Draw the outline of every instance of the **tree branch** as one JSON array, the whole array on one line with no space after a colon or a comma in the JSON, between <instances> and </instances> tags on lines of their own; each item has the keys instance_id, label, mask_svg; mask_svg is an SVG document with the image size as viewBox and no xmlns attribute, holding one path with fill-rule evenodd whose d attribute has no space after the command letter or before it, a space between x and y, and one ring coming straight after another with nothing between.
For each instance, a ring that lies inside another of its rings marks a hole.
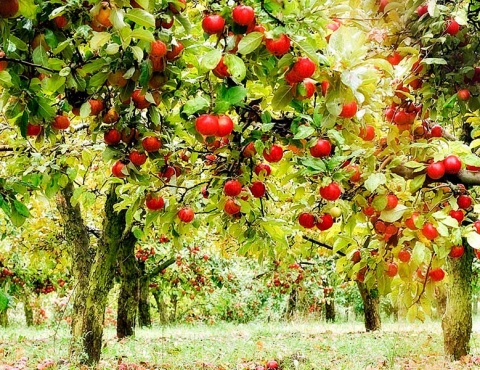
<instances>
[{"instance_id":1,"label":"tree branch","mask_svg":"<svg viewBox=\"0 0 480 370\"><path fill-rule=\"evenodd\" d=\"M3 57L4 58L0 58L0 61L4 61L16 63L21 64L27 66L33 67L38 69L42 69L48 71L52 73L56 73L59 72L50 68L46 67L33 63L25 61L18 59Z\"/></svg>"},{"instance_id":2,"label":"tree branch","mask_svg":"<svg viewBox=\"0 0 480 370\"><path fill-rule=\"evenodd\" d=\"M165 261L152 270L149 274L148 272L148 276L151 277L158 275L161 271L165 269L171 265L175 262L175 258L170 258Z\"/></svg>"},{"instance_id":3,"label":"tree branch","mask_svg":"<svg viewBox=\"0 0 480 370\"><path fill-rule=\"evenodd\" d=\"M334 250L332 246L329 245L311 238L305 235L303 235L302 238L312 243L322 247L328 249L332 251ZM341 256L346 256L346 254L340 251L337 251L335 252Z\"/></svg>"},{"instance_id":4,"label":"tree branch","mask_svg":"<svg viewBox=\"0 0 480 370\"><path fill-rule=\"evenodd\" d=\"M12 147L5 145L0 145L0 152L9 152L14 151L13 147Z\"/></svg>"},{"instance_id":5,"label":"tree branch","mask_svg":"<svg viewBox=\"0 0 480 370\"><path fill-rule=\"evenodd\" d=\"M475 186L480 184L480 172L474 171L464 170L460 170L458 174L454 175L447 175L435 181L437 182L450 182L456 184L461 183L465 185ZM391 169L392 172L406 179L412 179L419 175L426 173L423 171L414 172L414 170L401 165L400 165Z\"/></svg>"}]
</instances>

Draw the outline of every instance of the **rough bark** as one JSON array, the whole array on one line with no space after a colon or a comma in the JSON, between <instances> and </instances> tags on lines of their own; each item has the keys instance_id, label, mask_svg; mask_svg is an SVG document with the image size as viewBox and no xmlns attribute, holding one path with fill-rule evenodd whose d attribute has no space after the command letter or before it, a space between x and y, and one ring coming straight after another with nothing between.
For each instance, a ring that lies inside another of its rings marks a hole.
<instances>
[{"instance_id":1,"label":"rough bark","mask_svg":"<svg viewBox=\"0 0 480 370\"><path fill-rule=\"evenodd\" d=\"M135 326L140 295L139 286L141 274L140 269L136 260L134 251L136 239L133 233L129 232L121 243L119 254L119 261L121 276L121 285L118 298L117 313L117 335L118 339L134 335Z\"/></svg>"},{"instance_id":2,"label":"rough bark","mask_svg":"<svg viewBox=\"0 0 480 370\"><path fill-rule=\"evenodd\" d=\"M325 317L327 322L335 322L336 317L335 306L334 293L332 292L333 293L328 293L326 296L325 309Z\"/></svg>"},{"instance_id":3,"label":"rough bark","mask_svg":"<svg viewBox=\"0 0 480 370\"><path fill-rule=\"evenodd\" d=\"M379 298L378 293L374 290L369 290L365 284L357 281L357 285L360 292L364 307L364 311L365 327L366 331L375 331L381 329L381 322L379 310Z\"/></svg>"},{"instance_id":4,"label":"rough bark","mask_svg":"<svg viewBox=\"0 0 480 370\"><path fill-rule=\"evenodd\" d=\"M168 323L168 319L167 308L162 296L161 291L157 289L152 291L152 296L153 294L156 303L157 309L159 316L160 324L164 325Z\"/></svg>"},{"instance_id":5,"label":"rough bark","mask_svg":"<svg viewBox=\"0 0 480 370\"><path fill-rule=\"evenodd\" d=\"M442 319L446 311L447 303L447 292L446 287L442 285L438 285L435 290L435 296L437 304L437 318Z\"/></svg>"},{"instance_id":6,"label":"rough bark","mask_svg":"<svg viewBox=\"0 0 480 370\"><path fill-rule=\"evenodd\" d=\"M22 296L22 300L24 307L24 312L26 324L29 327L34 325L34 319L33 310L30 301L29 297L28 292L24 291L24 293Z\"/></svg>"},{"instance_id":7,"label":"rough bark","mask_svg":"<svg viewBox=\"0 0 480 370\"><path fill-rule=\"evenodd\" d=\"M8 309L5 309L0 311L0 327L7 327L8 325Z\"/></svg>"},{"instance_id":8,"label":"rough bark","mask_svg":"<svg viewBox=\"0 0 480 370\"><path fill-rule=\"evenodd\" d=\"M140 327L150 327L152 324L150 309L150 287L149 289L150 280L148 276L144 275L140 278L139 285L139 289L140 295L139 293L138 310L139 314L138 315L138 323Z\"/></svg>"},{"instance_id":9,"label":"rough bark","mask_svg":"<svg viewBox=\"0 0 480 370\"><path fill-rule=\"evenodd\" d=\"M74 191L73 183L69 182L57 195L57 208L62 218L66 240L70 246L70 252L72 256L72 273L76 284L73 299L73 311L71 327L72 335L72 344L82 338L83 332L83 318L86 314L86 306L87 296L89 289L89 276L93 260L90 251L90 239L87 228L83 219L80 206L78 204L73 206L71 201Z\"/></svg>"},{"instance_id":10,"label":"rough bark","mask_svg":"<svg viewBox=\"0 0 480 370\"><path fill-rule=\"evenodd\" d=\"M472 314L476 316L477 314L478 316L478 296L479 295L475 294L472 299Z\"/></svg>"},{"instance_id":11,"label":"rough bark","mask_svg":"<svg viewBox=\"0 0 480 370\"><path fill-rule=\"evenodd\" d=\"M113 281L119 248L123 240L123 232L125 228L125 211L118 212L114 211L114 206L117 201L117 196L115 192L116 185L112 185L109 190L105 204L103 228L101 238L99 239L93 263L89 275L81 274L77 284L80 286L87 286L87 290L85 293L84 309L81 316L77 318L78 331L74 331L74 334L80 331L81 337L74 337L76 340L71 347L72 354L79 362L91 365L99 362L101 354L103 331L103 325L108 296L113 285Z\"/></svg>"},{"instance_id":12,"label":"rough bark","mask_svg":"<svg viewBox=\"0 0 480 370\"><path fill-rule=\"evenodd\" d=\"M455 259L448 259L446 268L449 276L447 283L447 299L446 310L442 320L442 326L444 338L444 346L445 354L449 359L458 360L463 356L467 355L470 349L469 343L472 331L472 273L473 249L466 245L465 252L461 258Z\"/></svg>"},{"instance_id":13,"label":"rough bark","mask_svg":"<svg viewBox=\"0 0 480 370\"><path fill-rule=\"evenodd\" d=\"M289 295L288 300L287 307L285 313L285 317L288 319L292 319L296 310L298 297L298 293L297 289L293 288L292 289Z\"/></svg>"}]
</instances>

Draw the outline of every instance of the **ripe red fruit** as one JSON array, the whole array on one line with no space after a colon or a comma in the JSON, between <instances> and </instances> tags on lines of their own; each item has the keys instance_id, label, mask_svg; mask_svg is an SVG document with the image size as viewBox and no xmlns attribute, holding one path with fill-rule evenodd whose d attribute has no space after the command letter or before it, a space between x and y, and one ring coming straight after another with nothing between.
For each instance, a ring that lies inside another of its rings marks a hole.
<instances>
[{"instance_id":1,"label":"ripe red fruit","mask_svg":"<svg viewBox=\"0 0 480 370\"><path fill-rule=\"evenodd\" d=\"M263 154L264 157L268 162L273 163L278 162L282 159L283 155L283 148L277 145L272 145L272 146L269 151L266 149L264 149Z\"/></svg>"},{"instance_id":2,"label":"ripe red fruit","mask_svg":"<svg viewBox=\"0 0 480 370\"><path fill-rule=\"evenodd\" d=\"M439 125L435 125L431 128L430 135L432 137L442 137L443 135L443 128Z\"/></svg>"},{"instance_id":3,"label":"ripe red fruit","mask_svg":"<svg viewBox=\"0 0 480 370\"><path fill-rule=\"evenodd\" d=\"M169 2L169 10L174 14L178 14L186 9L186 0L176 0L176 3L171 2L170 4Z\"/></svg>"},{"instance_id":4,"label":"ripe red fruit","mask_svg":"<svg viewBox=\"0 0 480 370\"><path fill-rule=\"evenodd\" d=\"M324 214L319 217L318 217L316 226L319 230L323 231L327 230L331 228L334 222L333 218L330 214L326 213L328 214Z\"/></svg>"},{"instance_id":5,"label":"ripe red fruit","mask_svg":"<svg viewBox=\"0 0 480 370\"><path fill-rule=\"evenodd\" d=\"M405 220L405 225L411 230L415 230L418 228L415 226L415 222L417 218L418 218L420 214L417 212L413 212L411 216Z\"/></svg>"},{"instance_id":6,"label":"ripe red fruit","mask_svg":"<svg viewBox=\"0 0 480 370\"><path fill-rule=\"evenodd\" d=\"M282 34L278 36L278 37L274 39L268 38L265 40L265 44L268 51L272 54L276 56L282 56L287 53L290 49L291 43L290 44L290 39L286 34Z\"/></svg>"},{"instance_id":7,"label":"ripe red fruit","mask_svg":"<svg viewBox=\"0 0 480 370\"><path fill-rule=\"evenodd\" d=\"M313 157L320 158L329 156L331 154L332 146L329 140L323 139L319 139L314 146L310 147L310 153Z\"/></svg>"},{"instance_id":8,"label":"ripe red fruit","mask_svg":"<svg viewBox=\"0 0 480 370\"><path fill-rule=\"evenodd\" d=\"M224 28L225 24L225 20L222 16L218 15L208 15L202 19L202 28L206 34L216 34L222 32Z\"/></svg>"},{"instance_id":9,"label":"ripe red fruit","mask_svg":"<svg viewBox=\"0 0 480 370\"><path fill-rule=\"evenodd\" d=\"M252 194L255 198L259 198L264 196L266 191L266 188L264 183L259 181L254 181L250 187L250 190Z\"/></svg>"},{"instance_id":10,"label":"ripe red fruit","mask_svg":"<svg viewBox=\"0 0 480 370\"><path fill-rule=\"evenodd\" d=\"M18 0L3 0L1 1L0 2L0 17L3 18L10 18L16 15L19 10L19 4Z\"/></svg>"},{"instance_id":11,"label":"ripe red fruit","mask_svg":"<svg viewBox=\"0 0 480 370\"><path fill-rule=\"evenodd\" d=\"M480 234L480 220L476 220L478 221L475 221L473 225L475 230L476 230L476 232Z\"/></svg>"},{"instance_id":12,"label":"ripe red fruit","mask_svg":"<svg viewBox=\"0 0 480 370\"><path fill-rule=\"evenodd\" d=\"M230 117L226 115L222 115L218 116L218 129L216 135L216 136L223 137L230 135L233 130L234 126L234 124Z\"/></svg>"},{"instance_id":13,"label":"ripe red fruit","mask_svg":"<svg viewBox=\"0 0 480 370\"><path fill-rule=\"evenodd\" d=\"M219 127L218 117L210 114L204 114L196 118L195 125L195 127L198 133L205 136L213 136L217 134Z\"/></svg>"},{"instance_id":14,"label":"ripe red fruit","mask_svg":"<svg viewBox=\"0 0 480 370\"><path fill-rule=\"evenodd\" d=\"M242 184L237 180L229 180L224 184L224 188L223 188L225 195L230 196L236 196L240 194L242 190Z\"/></svg>"},{"instance_id":15,"label":"ripe red fruit","mask_svg":"<svg viewBox=\"0 0 480 370\"><path fill-rule=\"evenodd\" d=\"M114 146L119 144L121 140L121 133L116 129L110 129L104 133L104 140L107 145L111 145Z\"/></svg>"},{"instance_id":16,"label":"ripe red fruit","mask_svg":"<svg viewBox=\"0 0 480 370\"><path fill-rule=\"evenodd\" d=\"M374 139L375 135L375 130L373 126L371 125L366 125L365 128L361 128L360 131L359 135L363 140L367 141L371 141Z\"/></svg>"},{"instance_id":17,"label":"ripe red fruit","mask_svg":"<svg viewBox=\"0 0 480 370\"><path fill-rule=\"evenodd\" d=\"M462 89L458 91L457 94L458 99L462 101L466 101L470 99L471 95L470 91L467 89Z\"/></svg>"},{"instance_id":18,"label":"ripe red fruit","mask_svg":"<svg viewBox=\"0 0 480 370\"><path fill-rule=\"evenodd\" d=\"M451 210L449 213L450 217L451 217L457 220L459 224L459 225L463 222L464 216L464 215L463 211L459 209L460 210Z\"/></svg>"},{"instance_id":19,"label":"ripe red fruit","mask_svg":"<svg viewBox=\"0 0 480 370\"><path fill-rule=\"evenodd\" d=\"M254 142L250 142L250 143L246 145L242 152L242 153L245 158L249 158L253 157L256 153L256 148L255 150Z\"/></svg>"},{"instance_id":20,"label":"ripe red fruit","mask_svg":"<svg viewBox=\"0 0 480 370\"><path fill-rule=\"evenodd\" d=\"M451 251L450 249L449 257L454 258L459 258L463 256L464 252L464 246L462 245L458 245L456 246L452 246Z\"/></svg>"},{"instance_id":21,"label":"ripe red fruit","mask_svg":"<svg viewBox=\"0 0 480 370\"><path fill-rule=\"evenodd\" d=\"M137 90L135 90L132 94L132 98L134 105L137 109L144 109L148 108L151 104L150 102L146 100L145 95L142 95L142 91L139 89Z\"/></svg>"},{"instance_id":22,"label":"ripe red fruit","mask_svg":"<svg viewBox=\"0 0 480 370\"><path fill-rule=\"evenodd\" d=\"M27 125L26 132L27 136L37 136L41 133L42 129L42 126L40 125L35 125L28 123Z\"/></svg>"},{"instance_id":23,"label":"ripe red fruit","mask_svg":"<svg viewBox=\"0 0 480 370\"><path fill-rule=\"evenodd\" d=\"M392 262L387 265L387 270L384 272L390 277L394 277L398 272L398 266L396 263Z\"/></svg>"},{"instance_id":24,"label":"ripe red fruit","mask_svg":"<svg viewBox=\"0 0 480 370\"><path fill-rule=\"evenodd\" d=\"M407 250L403 249L399 251L398 256L398 257L401 262L408 263L410 261L411 255L409 251Z\"/></svg>"},{"instance_id":25,"label":"ripe red fruit","mask_svg":"<svg viewBox=\"0 0 480 370\"><path fill-rule=\"evenodd\" d=\"M428 165L427 168L426 173L427 171L427 176L435 180L442 178L445 174L445 167L442 160L438 162L434 162Z\"/></svg>"},{"instance_id":26,"label":"ripe red fruit","mask_svg":"<svg viewBox=\"0 0 480 370\"><path fill-rule=\"evenodd\" d=\"M387 194L387 204L385 208L386 211L391 210L395 208L398 204L398 200L397 196L393 194L389 194L388 196Z\"/></svg>"},{"instance_id":27,"label":"ripe red fruit","mask_svg":"<svg viewBox=\"0 0 480 370\"><path fill-rule=\"evenodd\" d=\"M60 29L61 29L65 28L68 24L68 19L63 15L62 15L55 17L53 20L56 26Z\"/></svg>"},{"instance_id":28,"label":"ripe red fruit","mask_svg":"<svg viewBox=\"0 0 480 370\"><path fill-rule=\"evenodd\" d=\"M328 185L320 188L320 193L321 197L325 199L330 201L334 201L338 199L339 198L341 194L341 190L340 186L336 183L332 182Z\"/></svg>"},{"instance_id":29,"label":"ripe red fruit","mask_svg":"<svg viewBox=\"0 0 480 370\"><path fill-rule=\"evenodd\" d=\"M391 65L398 65L403 58L402 57L399 53L395 51L393 54L389 55L386 59Z\"/></svg>"},{"instance_id":30,"label":"ripe red fruit","mask_svg":"<svg viewBox=\"0 0 480 370\"><path fill-rule=\"evenodd\" d=\"M300 83L296 84L293 88L292 91L294 98L298 100L302 100L311 98L314 94L316 90L315 81L310 79L305 79Z\"/></svg>"},{"instance_id":31,"label":"ripe red fruit","mask_svg":"<svg viewBox=\"0 0 480 370\"><path fill-rule=\"evenodd\" d=\"M466 195L460 195L457 199L457 203L460 208L465 209L469 209L472 204L472 199L470 196Z\"/></svg>"},{"instance_id":32,"label":"ripe red fruit","mask_svg":"<svg viewBox=\"0 0 480 370\"><path fill-rule=\"evenodd\" d=\"M460 30L460 26L454 19L450 19L447 23L446 30L445 28L445 33L455 36L459 31Z\"/></svg>"},{"instance_id":33,"label":"ripe red fruit","mask_svg":"<svg viewBox=\"0 0 480 370\"><path fill-rule=\"evenodd\" d=\"M177 39L176 44L172 44L172 50L170 50L166 53L165 57L167 61L172 61L178 58L184 49L184 45L179 41Z\"/></svg>"},{"instance_id":34,"label":"ripe red fruit","mask_svg":"<svg viewBox=\"0 0 480 370\"><path fill-rule=\"evenodd\" d=\"M285 79L289 85L294 85L297 83L301 82L303 79L296 75L293 70L289 70L285 75Z\"/></svg>"},{"instance_id":35,"label":"ripe red fruit","mask_svg":"<svg viewBox=\"0 0 480 370\"><path fill-rule=\"evenodd\" d=\"M192 208L188 207L183 207L178 211L177 215L182 222L187 223L193 221L195 214Z\"/></svg>"},{"instance_id":36,"label":"ripe red fruit","mask_svg":"<svg viewBox=\"0 0 480 370\"><path fill-rule=\"evenodd\" d=\"M165 204L164 200L162 197L158 197L151 194L148 194L146 198L146 206L149 210L156 211L164 208Z\"/></svg>"},{"instance_id":37,"label":"ripe red fruit","mask_svg":"<svg viewBox=\"0 0 480 370\"><path fill-rule=\"evenodd\" d=\"M435 282L437 282L441 281L445 277L445 273L443 269L441 268L438 268L430 270L429 275L430 279Z\"/></svg>"},{"instance_id":38,"label":"ripe red fruit","mask_svg":"<svg viewBox=\"0 0 480 370\"><path fill-rule=\"evenodd\" d=\"M295 63L292 68L292 71L298 78L303 79L309 78L314 74L316 67L315 63L309 58L307 57L300 57Z\"/></svg>"},{"instance_id":39,"label":"ripe red fruit","mask_svg":"<svg viewBox=\"0 0 480 370\"><path fill-rule=\"evenodd\" d=\"M314 227L316 223L315 216L309 213L308 213L305 212L300 214L298 220L300 225L305 228L312 228Z\"/></svg>"},{"instance_id":40,"label":"ripe red fruit","mask_svg":"<svg viewBox=\"0 0 480 370\"><path fill-rule=\"evenodd\" d=\"M234 22L240 25L246 26L249 25L254 22L255 17L255 13L253 8L249 6L242 5L238 5L233 9L232 14L232 18Z\"/></svg>"},{"instance_id":41,"label":"ripe red fruit","mask_svg":"<svg viewBox=\"0 0 480 370\"><path fill-rule=\"evenodd\" d=\"M345 170L349 172L347 173L351 173L350 178L349 176L349 181L353 182L357 182L360 180L361 176L361 174L360 169L358 165L352 164L354 165L348 165Z\"/></svg>"},{"instance_id":42,"label":"ripe red fruit","mask_svg":"<svg viewBox=\"0 0 480 370\"><path fill-rule=\"evenodd\" d=\"M239 213L241 209L241 205L235 201L236 200L230 198L230 199L227 200L224 206L224 211L228 214L233 215Z\"/></svg>"},{"instance_id":43,"label":"ripe red fruit","mask_svg":"<svg viewBox=\"0 0 480 370\"><path fill-rule=\"evenodd\" d=\"M365 207L362 210L362 212L368 217L372 217L375 212L375 208L374 210L373 206L370 205Z\"/></svg>"},{"instance_id":44,"label":"ripe red fruit","mask_svg":"<svg viewBox=\"0 0 480 370\"><path fill-rule=\"evenodd\" d=\"M134 165L139 166L143 165L146 162L147 158L146 154L145 153L141 153L135 150L132 150L134 151L130 152L129 157L130 160Z\"/></svg>"},{"instance_id":45,"label":"ripe red fruit","mask_svg":"<svg viewBox=\"0 0 480 370\"><path fill-rule=\"evenodd\" d=\"M353 118L357 112L357 105L356 101L354 101L347 103L343 104L342 110L339 116L339 117L346 118Z\"/></svg>"},{"instance_id":46,"label":"ripe red fruit","mask_svg":"<svg viewBox=\"0 0 480 370\"><path fill-rule=\"evenodd\" d=\"M428 240L432 240L436 238L439 235L437 230L434 225L428 222L426 223L425 223L422 229L422 233Z\"/></svg>"},{"instance_id":47,"label":"ripe red fruit","mask_svg":"<svg viewBox=\"0 0 480 370\"><path fill-rule=\"evenodd\" d=\"M230 72L228 71L228 67L224 62L224 58L222 55L222 57L217 65L212 71L215 76L222 79L227 77L231 76Z\"/></svg>"},{"instance_id":48,"label":"ripe red fruit","mask_svg":"<svg viewBox=\"0 0 480 370\"><path fill-rule=\"evenodd\" d=\"M158 40L151 42L151 50L150 55L157 58L161 58L165 56L167 52L167 48L166 44L162 41L161 40Z\"/></svg>"},{"instance_id":49,"label":"ripe red fruit","mask_svg":"<svg viewBox=\"0 0 480 370\"><path fill-rule=\"evenodd\" d=\"M423 16L423 15L428 13L428 5L424 4L426 5L421 5L417 7L417 14L419 17Z\"/></svg>"},{"instance_id":50,"label":"ripe red fruit","mask_svg":"<svg viewBox=\"0 0 480 370\"><path fill-rule=\"evenodd\" d=\"M278 365L277 361L273 360L270 360L266 362L267 369L278 369Z\"/></svg>"},{"instance_id":51,"label":"ripe red fruit","mask_svg":"<svg viewBox=\"0 0 480 370\"><path fill-rule=\"evenodd\" d=\"M445 169L445 173L450 174L456 174L460 171L462 164L461 160L456 156L454 155L448 155L443 161L443 162Z\"/></svg>"},{"instance_id":52,"label":"ripe red fruit","mask_svg":"<svg viewBox=\"0 0 480 370\"><path fill-rule=\"evenodd\" d=\"M112 167L111 171L113 175L114 176L118 178L124 178L128 175L126 174L125 174L123 170L125 166L125 164L120 161L117 161Z\"/></svg>"},{"instance_id":53,"label":"ripe red fruit","mask_svg":"<svg viewBox=\"0 0 480 370\"><path fill-rule=\"evenodd\" d=\"M388 5L389 1L390 0L380 0L379 5L379 10L380 12L384 12L385 11L385 7Z\"/></svg>"},{"instance_id":54,"label":"ripe red fruit","mask_svg":"<svg viewBox=\"0 0 480 370\"><path fill-rule=\"evenodd\" d=\"M265 175L263 176L269 176L271 173L271 168L268 164L260 163L256 165L254 169L255 174L258 176L262 173Z\"/></svg>"},{"instance_id":55,"label":"ripe red fruit","mask_svg":"<svg viewBox=\"0 0 480 370\"><path fill-rule=\"evenodd\" d=\"M155 152L159 150L161 148L162 144L160 140L157 137L153 136L146 136L142 141L142 146L146 152Z\"/></svg>"},{"instance_id":56,"label":"ripe red fruit","mask_svg":"<svg viewBox=\"0 0 480 370\"><path fill-rule=\"evenodd\" d=\"M51 125L54 128L58 130L63 130L67 129L70 125L70 121L68 117L66 116L61 115L57 115Z\"/></svg>"}]
</instances>

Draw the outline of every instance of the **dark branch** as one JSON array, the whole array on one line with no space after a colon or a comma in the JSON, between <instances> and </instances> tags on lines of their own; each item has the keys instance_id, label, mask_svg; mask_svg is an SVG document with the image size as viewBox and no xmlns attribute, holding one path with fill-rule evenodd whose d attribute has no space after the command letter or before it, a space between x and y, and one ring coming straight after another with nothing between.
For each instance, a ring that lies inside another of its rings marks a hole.
<instances>
[{"instance_id":1,"label":"dark branch","mask_svg":"<svg viewBox=\"0 0 480 370\"><path fill-rule=\"evenodd\" d=\"M5 145L0 145L0 152L9 152L14 151L13 147L12 147Z\"/></svg>"},{"instance_id":2,"label":"dark branch","mask_svg":"<svg viewBox=\"0 0 480 370\"><path fill-rule=\"evenodd\" d=\"M307 236L303 235L303 239L308 241L312 243L322 247L328 249L332 251L334 250L332 246L329 245L311 238ZM346 254L340 251L337 251L335 252L341 256L346 256Z\"/></svg>"},{"instance_id":3,"label":"dark branch","mask_svg":"<svg viewBox=\"0 0 480 370\"><path fill-rule=\"evenodd\" d=\"M265 5L265 1L263 0L261 0L261 6L262 10L266 12L270 18L271 18L276 21L279 25L284 26L285 26L285 23L275 16L268 10L266 9Z\"/></svg>"},{"instance_id":4,"label":"dark branch","mask_svg":"<svg viewBox=\"0 0 480 370\"><path fill-rule=\"evenodd\" d=\"M4 58L0 58L0 61L4 61L16 63L31 67L37 68L38 69L42 69L52 73L56 73L59 72L50 68L46 67L33 63L25 61L18 59L3 57Z\"/></svg>"},{"instance_id":5,"label":"dark branch","mask_svg":"<svg viewBox=\"0 0 480 370\"><path fill-rule=\"evenodd\" d=\"M161 271L165 269L171 265L175 262L175 258L170 258L160 264L150 272L149 273L148 275L151 277L158 275Z\"/></svg>"},{"instance_id":6,"label":"dark branch","mask_svg":"<svg viewBox=\"0 0 480 370\"><path fill-rule=\"evenodd\" d=\"M95 237L100 239L102 235L101 231L100 230L93 227L87 226L86 225L86 230L91 234L95 236Z\"/></svg>"}]
</instances>

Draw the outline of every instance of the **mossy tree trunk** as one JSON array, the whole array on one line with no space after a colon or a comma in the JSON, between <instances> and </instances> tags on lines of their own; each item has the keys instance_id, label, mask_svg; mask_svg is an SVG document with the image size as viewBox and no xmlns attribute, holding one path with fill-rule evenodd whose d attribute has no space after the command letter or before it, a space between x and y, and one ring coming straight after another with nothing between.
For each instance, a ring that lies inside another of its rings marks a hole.
<instances>
[{"instance_id":1,"label":"mossy tree trunk","mask_svg":"<svg viewBox=\"0 0 480 370\"><path fill-rule=\"evenodd\" d=\"M325 294L326 301L325 302L325 317L327 322L335 322L336 316L335 308L334 291L332 290Z\"/></svg>"},{"instance_id":2,"label":"mossy tree trunk","mask_svg":"<svg viewBox=\"0 0 480 370\"><path fill-rule=\"evenodd\" d=\"M119 253L119 263L121 275L121 284L118 298L117 315L117 335L118 339L134 335L137 312L140 296L139 284L140 284L141 273L139 265L135 257L135 250L136 238L130 231L123 240L121 246Z\"/></svg>"},{"instance_id":3,"label":"mossy tree trunk","mask_svg":"<svg viewBox=\"0 0 480 370\"><path fill-rule=\"evenodd\" d=\"M63 223L65 237L70 247L70 253L72 257L72 272L75 283L73 302L73 311L71 327L72 335L72 344L82 338L83 332L83 322L82 318L86 315L86 306L87 296L89 289L89 277L93 261L94 250L91 249L89 233L83 218L79 204L74 206L71 201L74 191L73 183L69 182L59 193L56 200L57 208L61 216Z\"/></svg>"},{"instance_id":4,"label":"mossy tree trunk","mask_svg":"<svg viewBox=\"0 0 480 370\"><path fill-rule=\"evenodd\" d=\"M117 203L118 198L115 192L116 185L111 185L107 195L104 210L104 216L103 229L100 236L92 260L87 251L75 249L73 257L75 268L78 274L76 291L78 296L82 297L83 301L74 306L75 323L72 328L71 354L74 361L92 365L98 363L101 355L104 317L109 293L113 285L113 279L117 262L118 253L124 238L123 234L126 225L125 220L125 211L116 212L113 206ZM86 270L82 271L79 266L85 266ZM74 249L81 246L73 246Z\"/></svg>"},{"instance_id":5,"label":"mossy tree trunk","mask_svg":"<svg viewBox=\"0 0 480 370\"><path fill-rule=\"evenodd\" d=\"M357 285L359 289L363 303L364 307L364 313L365 327L366 331L378 331L381 327L381 322L379 308L379 297L378 293L375 289L371 290L363 283L357 281Z\"/></svg>"},{"instance_id":6,"label":"mossy tree trunk","mask_svg":"<svg viewBox=\"0 0 480 370\"><path fill-rule=\"evenodd\" d=\"M160 324L164 325L168 323L168 320L167 307L163 299L161 291L158 289L156 289L152 291L152 296L153 294L156 303L157 309L159 316Z\"/></svg>"},{"instance_id":7,"label":"mossy tree trunk","mask_svg":"<svg viewBox=\"0 0 480 370\"><path fill-rule=\"evenodd\" d=\"M140 268L141 268L142 275L139 281L139 290L138 313L139 311L138 318L139 318L138 322L140 327L150 327L152 324L152 320L150 310L150 290L149 286L150 282L149 276L145 272L144 264L141 264Z\"/></svg>"},{"instance_id":8,"label":"mossy tree trunk","mask_svg":"<svg viewBox=\"0 0 480 370\"><path fill-rule=\"evenodd\" d=\"M33 311L30 300L30 296L29 292L25 289L22 295L22 300L24 307L24 313L26 324L29 327L34 325L34 318Z\"/></svg>"},{"instance_id":9,"label":"mossy tree trunk","mask_svg":"<svg viewBox=\"0 0 480 370\"><path fill-rule=\"evenodd\" d=\"M0 327L7 327L8 325L8 309L4 309L6 310L0 310Z\"/></svg>"},{"instance_id":10,"label":"mossy tree trunk","mask_svg":"<svg viewBox=\"0 0 480 370\"><path fill-rule=\"evenodd\" d=\"M297 306L298 296L298 292L296 288L292 288L292 289L289 295L286 309L285 314L285 318L290 319L292 319L295 313Z\"/></svg>"},{"instance_id":11,"label":"mossy tree trunk","mask_svg":"<svg viewBox=\"0 0 480 370\"><path fill-rule=\"evenodd\" d=\"M446 356L453 360L458 360L463 356L467 355L470 348L469 344L472 331L472 275L473 249L465 244L465 253L461 258L455 259L448 258L446 268L448 273L447 288L447 295L446 310L442 320L442 325L444 340L444 348Z\"/></svg>"}]
</instances>

